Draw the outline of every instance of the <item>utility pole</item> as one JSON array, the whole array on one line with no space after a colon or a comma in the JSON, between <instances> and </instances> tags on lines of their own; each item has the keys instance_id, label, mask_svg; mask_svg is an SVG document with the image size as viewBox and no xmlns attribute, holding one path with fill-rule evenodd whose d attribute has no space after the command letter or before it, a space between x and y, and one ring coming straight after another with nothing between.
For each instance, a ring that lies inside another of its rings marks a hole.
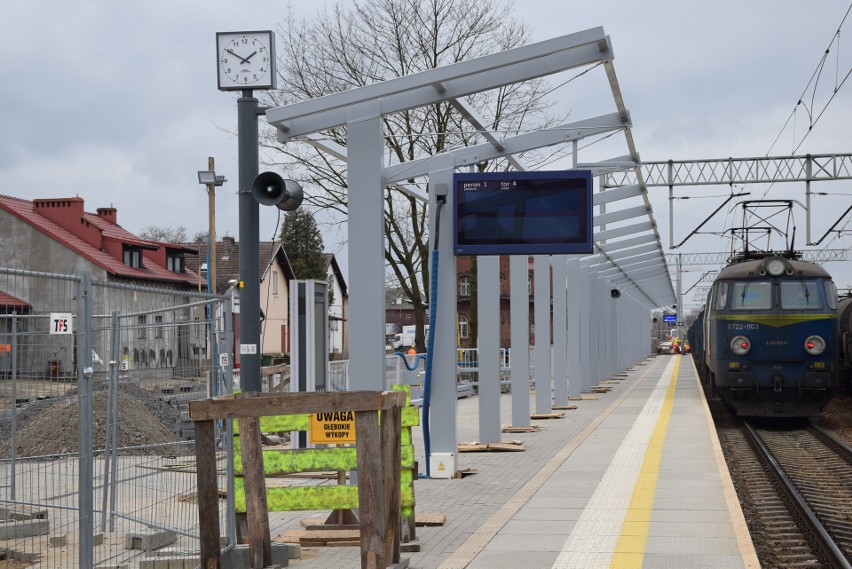
<instances>
[{"instance_id":1,"label":"utility pole","mask_svg":"<svg viewBox=\"0 0 852 569\"><path fill-rule=\"evenodd\" d=\"M211 184L207 184L208 202L208 257L207 261L208 269L208 291L213 294L217 294L216 275L217 261L215 219L215 193L216 183ZM215 172L214 157L208 157L208 170Z\"/></svg>"}]
</instances>

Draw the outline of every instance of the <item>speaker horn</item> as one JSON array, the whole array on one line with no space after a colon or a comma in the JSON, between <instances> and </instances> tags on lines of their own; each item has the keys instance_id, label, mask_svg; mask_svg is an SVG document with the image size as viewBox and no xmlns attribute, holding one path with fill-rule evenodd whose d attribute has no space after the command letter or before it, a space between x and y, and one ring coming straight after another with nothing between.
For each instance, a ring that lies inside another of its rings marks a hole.
<instances>
[{"instance_id":1,"label":"speaker horn","mask_svg":"<svg viewBox=\"0 0 852 569\"><path fill-rule=\"evenodd\" d=\"M259 204L269 206L275 206L284 211L292 211L297 209L303 201L303 191L300 185L295 181L283 178L275 172L263 172L256 177L252 184L251 193Z\"/></svg>"}]
</instances>

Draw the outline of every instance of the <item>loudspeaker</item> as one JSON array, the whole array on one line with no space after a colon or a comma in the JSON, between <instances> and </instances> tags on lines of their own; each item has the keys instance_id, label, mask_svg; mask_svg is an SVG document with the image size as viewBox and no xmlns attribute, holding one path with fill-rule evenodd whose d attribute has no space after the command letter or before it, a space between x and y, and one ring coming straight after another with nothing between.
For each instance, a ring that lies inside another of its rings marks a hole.
<instances>
[{"instance_id":1,"label":"loudspeaker","mask_svg":"<svg viewBox=\"0 0 852 569\"><path fill-rule=\"evenodd\" d=\"M253 197L262 205L275 206L284 211L293 211L299 207L303 199L303 192L301 186L293 180L286 180L274 172L263 172L257 176L253 182L251 190Z\"/></svg>"},{"instance_id":2,"label":"loudspeaker","mask_svg":"<svg viewBox=\"0 0 852 569\"><path fill-rule=\"evenodd\" d=\"M617 289L611 289L610 294L612 298L619 298L621 295L620 291Z\"/></svg>"}]
</instances>

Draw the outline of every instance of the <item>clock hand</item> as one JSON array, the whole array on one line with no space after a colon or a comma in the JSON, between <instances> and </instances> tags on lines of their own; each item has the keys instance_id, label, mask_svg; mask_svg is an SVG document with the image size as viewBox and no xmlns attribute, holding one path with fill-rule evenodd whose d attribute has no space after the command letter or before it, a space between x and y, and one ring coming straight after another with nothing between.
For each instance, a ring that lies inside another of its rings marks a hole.
<instances>
[{"instance_id":1,"label":"clock hand","mask_svg":"<svg viewBox=\"0 0 852 569\"><path fill-rule=\"evenodd\" d=\"M248 63L248 58L244 58L240 56L231 50L229 49L224 50L226 51L239 59L240 59L242 64Z\"/></svg>"},{"instance_id":2,"label":"clock hand","mask_svg":"<svg viewBox=\"0 0 852 569\"><path fill-rule=\"evenodd\" d=\"M243 60L243 63L247 63L250 58L257 54L257 51L254 51Z\"/></svg>"}]
</instances>

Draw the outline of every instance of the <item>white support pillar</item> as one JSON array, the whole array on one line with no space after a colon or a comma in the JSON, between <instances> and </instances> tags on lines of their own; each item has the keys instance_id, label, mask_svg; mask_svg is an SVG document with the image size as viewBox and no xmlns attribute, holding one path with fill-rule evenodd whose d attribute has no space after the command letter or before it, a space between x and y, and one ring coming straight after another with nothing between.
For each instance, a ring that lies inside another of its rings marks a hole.
<instances>
[{"instance_id":1,"label":"white support pillar","mask_svg":"<svg viewBox=\"0 0 852 569\"><path fill-rule=\"evenodd\" d=\"M435 327L432 366L429 428L431 445L429 461L438 453L446 469L444 473L447 477L452 477L457 469L457 442L456 319L457 294L456 283L456 258L453 251L453 233L452 212L454 207L453 176L453 163L451 155L436 164L434 173L429 176L430 239L437 235L439 242L438 278L437 291L430 291L430 302L437 302L436 322L429 325ZM439 187L447 189L446 202L441 211L440 228L436 229L437 201L436 192ZM431 477L438 477L439 473L430 471ZM433 264L431 271L437 270Z\"/></svg>"},{"instance_id":2,"label":"white support pillar","mask_svg":"<svg viewBox=\"0 0 852 569\"><path fill-rule=\"evenodd\" d=\"M601 380L606 378L604 375L605 371L606 353L604 349L606 341L606 327L608 323L605 318L606 312L606 307L603 302L610 300L608 292L606 300L603 295L606 284L596 269L592 281L592 296L594 297L595 309L592 315L592 322L595 328L594 341L594 358L593 363L594 375L592 378L592 385L600 385Z\"/></svg>"},{"instance_id":3,"label":"white support pillar","mask_svg":"<svg viewBox=\"0 0 852 569\"><path fill-rule=\"evenodd\" d=\"M351 261L349 271L350 307L350 321L357 323L358 331L350 336L350 389L355 390L385 390L385 373L384 278L385 272L383 163L382 165L383 131L379 104L377 100L350 108L347 114L348 178L349 197L348 244Z\"/></svg>"},{"instance_id":4,"label":"white support pillar","mask_svg":"<svg viewBox=\"0 0 852 569\"><path fill-rule=\"evenodd\" d=\"M591 293L591 278L588 263L580 263L579 293L578 297L581 303L579 312L580 330L580 345L581 379L580 388L582 392L589 392L592 382L592 334L591 311L592 300Z\"/></svg>"},{"instance_id":5,"label":"white support pillar","mask_svg":"<svg viewBox=\"0 0 852 569\"><path fill-rule=\"evenodd\" d=\"M581 336L582 332L581 326L580 305L586 302L580 295L581 286L580 279L580 263L578 257L569 257L566 266L567 315L568 377L568 385L569 399L577 399L581 398L582 382Z\"/></svg>"},{"instance_id":6,"label":"white support pillar","mask_svg":"<svg viewBox=\"0 0 852 569\"><path fill-rule=\"evenodd\" d=\"M478 256L477 261L478 350L479 408L479 441L484 443L501 442L500 406L500 363L499 359L500 337L500 291L499 256Z\"/></svg>"},{"instance_id":7,"label":"white support pillar","mask_svg":"<svg viewBox=\"0 0 852 569\"><path fill-rule=\"evenodd\" d=\"M534 311L535 333L535 367L536 413L549 413L552 409L551 405L550 354L551 349L550 332L550 309L551 305L550 280L550 268L549 255L534 255Z\"/></svg>"},{"instance_id":8,"label":"white support pillar","mask_svg":"<svg viewBox=\"0 0 852 569\"><path fill-rule=\"evenodd\" d=\"M530 329L529 306L529 261L526 255L515 255L510 257L510 318L512 427L530 427L530 384L529 339Z\"/></svg>"},{"instance_id":9,"label":"white support pillar","mask_svg":"<svg viewBox=\"0 0 852 569\"><path fill-rule=\"evenodd\" d=\"M553 372L554 379L553 394L554 405L564 406L568 404L568 350L567 327L567 293L566 289L567 269L567 256L563 255L552 256L553 278Z\"/></svg>"}]
</instances>

